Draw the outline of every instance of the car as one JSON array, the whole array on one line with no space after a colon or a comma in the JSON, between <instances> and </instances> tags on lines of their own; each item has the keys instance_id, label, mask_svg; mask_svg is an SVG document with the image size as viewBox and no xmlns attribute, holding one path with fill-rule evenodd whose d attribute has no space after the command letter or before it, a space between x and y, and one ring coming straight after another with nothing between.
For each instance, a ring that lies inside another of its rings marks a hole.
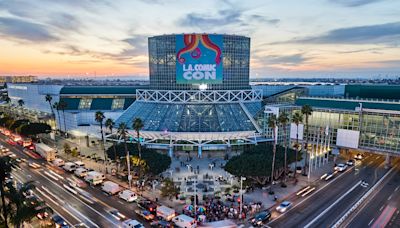
<instances>
[{"instance_id":1,"label":"car","mask_svg":"<svg viewBox=\"0 0 400 228\"><path fill-rule=\"evenodd\" d=\"M337 166L335 166L334 170L335 168L335 171L343 172L344 171L347 169L347 165L342 163L338 164Z\"/></svg>"},{"instance_id":2,"label":"car","mask_svg":"<svg viewBox=\"0 0 400 228\"><path fill-rule=\"evenodd\" d=\"M357 160L362 160L363 159L363 155L359 153L353 157Z\"/></svg>"},{"instance_id":3,"label":"car","mask_svg":"<svg viewBox=\"0 0 400 228\"><path fill-rule=\"evenodd\" d=\"M324 178L325 181L327 181L333 178L334 178L334 177L337 172L337 171L333 172L328 172Z\"/></svg>"},{"instance_id":4,"label":"car","mask_svg":"<svg viewBox=\"0 0 400 228\"><path fill-rule=\"evenodd\" d=\"M145 210L149 211L154 214L156 213L157 205L151 201L149 200L143 200L138 202L138 207Z\"/></svg>"},{"instance_id":5,"label":"car","mask_svg":"<svg viewBox=\"0 0 400 228\"><path fill-rule=\"evenodd\" d=\"M355 161L351 159L349 160L345 163L349 166L354 166L355 162Z\"/></svg>"},{"instance_id":6,"label":"car","mask_svg":"<svg viewBox=\"0 0 400 228\"><path fill-rule=\"evenodd\" d=\"M10 139L9 138L6 142L9 144L14 146L18 144L14 141Z\"/></svg>"},{"instance_id":7,"label":"car","mask_svg":"<svg viewBox=\"0 0 400 228\"><path fill-rule=\"evenodd\" d=\"M153 213L152 215L149 211L145 210L135 210L135 213L143 218L148 221L150 221L154 219L155 217Z\"/></svg>"},{"instance_id":8,"label":"car","mask_svg":"<svg viewBox=\"0 0 400 228\"><path fill-rule=\"evenodd\" d=\"M283 201L276 209L278 212L283 213L287 211L292 205L292 203L288 201Z\"/></svg>"},{"instance_id":9,"label":"car","mask_svg":"<svg viewBox=\"0 0 400 228\"><path fill-rule=\"evenodd\" d=\"M113 217L120 221L123 220L127 219L126 218L126 216L121 213L117 210L115 209L111 209L113 210L108 211Z\"/></svg>"},{"instance_id":10,"label":"car","mask_svg":"<svg viewBox=\"0 0 400 228\"><path fill-rule=\"evenodd\" d=\"M48 218L49 214L46 212L41 212L37 214L36 217L41 220Z\"/></svg>"},{"instance_id":11,"label":"car","mask_svg":"<svg viewBox=\"0 0 400 228\"><path fill-rule=\"evenodd\" d=\"M255 215L255 216L251 221L252 225L255 226L261 226L267 223L271 217L271 215L270 211L266 210L266 211L261 212Z\"/></svg>"},{"instance_id":12,"label":"car","mask_svg":"<svg viewBox=\"0 0 400 228\"><path fill-rule=\"evenodd\" d=\"M151 222L150 225L151 227L166 228L170 228L174 227L173 223L171 222L170 222L163 220L155 220Z\"/></svg>"},{"instance_id":13,"label":"car","mask_svg":"<svg viewBox=\"0 0 400 228\"><path fill-rule=\"evenodd\" d=\"M63 218L59 215L56 214L52 216L52 220L55 225L56 228L69 228L69 227Z\"/></svg>"},{"instance_id":14,"label":"car","mask_svg":"<svg viewBox=\"0 0 400 228\"><path fill-rule=\"evenodd\" d=\"M128 219L128 220L123 221L123 228L144 228L144 225L139 222L136 220L132 219Z\"/></svg>"},{"instance_id":15,"label":"car","mask_svg":"<svg viewBox=\"0 0 400 228\"><path fill-rule=\"evenodd\" d=\"M128 202L132 202L137 200L138 199L137 194L132 191L127 189L122 191L118 193L119 198L120 198Z\"/></svg>"},{"instance_id":16,"label":"car","mask_svg":"<svg viewBox=\"0 0 400 228\"><path fill-rule=\"evenodd\" d=\"M13 159L17 158L17 155L15 153L11 153L8 155L10 158L15 158Z\"/></svg>"},{"instance_id":17,"label":"car","mask_svg":"<svg viewBox=\"0 0 400 228\"><path fill-rule=\"evenodd\" d=\"M34 162L30 162L28 165L32 168L37 169L41 167L42 166Z\"/></svg>"}]
</instances>

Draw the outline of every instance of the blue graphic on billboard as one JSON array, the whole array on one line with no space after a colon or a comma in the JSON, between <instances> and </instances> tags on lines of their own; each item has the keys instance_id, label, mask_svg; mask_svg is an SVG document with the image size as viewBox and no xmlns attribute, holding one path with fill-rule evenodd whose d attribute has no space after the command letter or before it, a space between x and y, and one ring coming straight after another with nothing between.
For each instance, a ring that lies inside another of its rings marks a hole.
<instances>
[{"instance_id":1,"label":"blue graphic on billboard","mask_svg":"<svg viewBox=\"0 0 400 228\"><path fill-rule=\"evenodd\" d=\"M176 35L176 80L178 84L217 84L223 82L223 72L222 55L223 37L220 35L194 34Z\"/></svg>"}]
</instances>

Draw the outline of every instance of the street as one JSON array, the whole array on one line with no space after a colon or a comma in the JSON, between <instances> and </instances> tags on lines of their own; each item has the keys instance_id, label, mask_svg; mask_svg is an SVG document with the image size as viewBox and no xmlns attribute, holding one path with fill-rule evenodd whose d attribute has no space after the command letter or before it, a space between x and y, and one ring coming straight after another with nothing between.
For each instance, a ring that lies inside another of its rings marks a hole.
<instances>
[{"instance_id":1,"label":"street","mask_svg":"<svg viewBox=\"0 0 400 228\"><path fill-rule=\"evenodd\" d=\"M294 200L294 206L285 213L272 220L268 225L271 227L327 227L334 224L341 216L345 212L376 182L388 171L383 168L384 158L376 155L369 155L362 160L360 165L356 165L355 167L349 167L348 170L330 181L327 185L319 186L320 190L317 190L305 199L298 198ZM360 185L360 181L365 181L370 185L365 188ZM273 214L278 213L274 211Z\"/></svg>"},{"instance_id":2,"label":"street","mask_svg":"<svg viewBox=\"0 0 400 228\"><path fill-rule=\"evenodd\" d=\"M126 216L126 219L135 219L143 223L144 221L133 212L137 205L124 202L116 196L109 196L102 192L100 187L93 187L89 186L77 194L68 191L63 185L68 185L67 178L73 175L68 173L61 174L61 178L52 171L46 168L47 163L42 160L35 160L25 154L19 146L12 146L6 143L3 136L0 136L0 140L4 146L8 148L19 157L27 159L27 163L19 163L20 167L11 172L15 179L23 183L29 181L34 181L37 189L35 191L39 197L45 201L55 212L60 215L71 225L82 223L89 227L120 227L122 223L109 213L110 210L116 209L121 213ZM34 169L28 166L28 162L33 162L43 165L38 169Z\"/></svg>"},{"instance_id":3,"label":"street","mask_svg":"<svg viewBox=\"0 0 400 228\"><path fill-rule=\"evenodd\" d=\"M347 225L349 227L360 227L358 228L367 227L374 227L380 219L381 221L384 215L385 217L385 209L390 208L394 208L393 215L389 216L385 220L380 222L385 222L386 226L384 227L400 227L400 217L399 213L400 205L400 171L398 167L396 169L382 185L382 189L378 188L375 192L375 195L365 202L360 209Z\"/></svg>"}]
</instances>

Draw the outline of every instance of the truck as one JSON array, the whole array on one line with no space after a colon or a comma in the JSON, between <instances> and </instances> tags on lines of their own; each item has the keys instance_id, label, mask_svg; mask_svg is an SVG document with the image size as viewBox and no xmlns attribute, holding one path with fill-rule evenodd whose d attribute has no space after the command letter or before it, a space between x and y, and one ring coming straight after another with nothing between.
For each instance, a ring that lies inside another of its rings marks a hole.
<instances>
[{"instance_id":1,"label":"truck","mask_svg":"<svg viewBox=\"0 0 400 228\"><path fill-rule=\"evenodd\" d=\"M156 210L156 213L157 217L160 217L167 221L171 221L176 215L175 210L171 208L164 206L158 206Z\"/></svg>"},{"instance_id":2,"label":"truck","mask_svg":"<svg viewBox=\"0 0 400 228\"><path fill-rule=\"evenodd\" d=\"M88 172L84 179L87 182L92 185L95 185L100 184L104 181L105 177L105 175L99 172L95 171L90 171L92 172Z\"/></svg>"},{"instance_id":3,"label":"truck","mask_svg":"<svg viewBox=\"0 0 400 228\"><path fill-rule=\"evenodd\" d=\"M193 218L183 214L180 215L175 217L174 217L172 221L177 227L186 228L195 228L196 226L196 220Z\"/></svg>"},{"instance_id":4,"label":"truck","mask_svg":"<svg viewBox=\"0 0 400 228\"><path fill-rule=\"evenodd\" d=\"M57 149L52 148L47 145L43 143L36 143L35 146L36 153L38 153L41 157L50 162L54 160L55 160L57 151L55 150Z\"/></svg>"},{"instance_id":5,"label":"truck","mask_svg":"<svg viewBox=\"0 0 400 228\"><path fill-rule=\"evenodd\" d=\"M105 181L102 186L102 191L103 191L110 195L113 195L121 191L121 187L117 184L113 182L109 181Z\"/></svg>"}]
</instances>

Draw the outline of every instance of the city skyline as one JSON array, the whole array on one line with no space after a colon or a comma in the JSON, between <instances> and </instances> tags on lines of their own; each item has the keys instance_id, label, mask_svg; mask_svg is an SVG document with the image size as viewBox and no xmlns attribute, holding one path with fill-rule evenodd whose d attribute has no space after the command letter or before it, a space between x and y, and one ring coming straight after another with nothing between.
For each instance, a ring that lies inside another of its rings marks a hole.
<instances>
[{"instance_id":1,"label":"city skyline","mask_svg":"<svg viewBox=\"0 0 400 228\"><path fill-rule=\"evenodd\" d=\"M197 32L222 33L245 35L251 38L251 57L250 74L252 78L269 77L340 77L388 75L393 76L400 74L400 20L396 9L400 8L400 3L393 0L334 0L284 1L279 3L272 1L252 1L244 3L239 1L202 1L195 4L183 1L83 1L8 1L0 1L0 47L4 50L0 54L0 74L5 75L31 74L45 77L50 76L72 77L79 76L137 76L142 79L148 77L148 62L147 37L162 34Z\"/></svg>"}]
</instances>

